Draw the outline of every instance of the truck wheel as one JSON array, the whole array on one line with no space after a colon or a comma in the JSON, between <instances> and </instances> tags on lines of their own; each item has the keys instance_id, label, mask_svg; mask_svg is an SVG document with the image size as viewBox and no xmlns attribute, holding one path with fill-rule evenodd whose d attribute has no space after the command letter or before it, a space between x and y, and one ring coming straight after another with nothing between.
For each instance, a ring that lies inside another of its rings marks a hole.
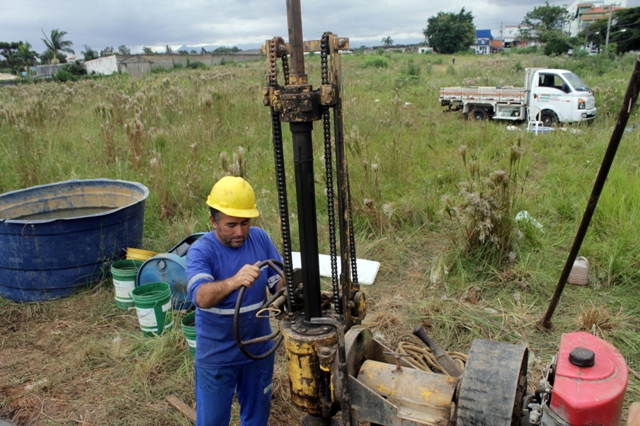
<instances>
[{"instance_id":1,"label":"truck wheel","mask_svg":"<svg viewBox=\"0 0 640 426\"><path fill-rule=\"evenodd\" d=\"M483 108L475 108L472 113L472 117L477 121L482 121L487 119L487 111Z\"/></svg>"},{"instance_id":2,"label":"truck wheel","mask_svg":"<svg viewBox=\"0 0 640 426\"><path fill-rule=\"evenodd\" d=\"M553 127L557 122L558 121L556 116L554 112L548 110L541 112L541 120L543 124L544 127Z\"/></svg>"}]
</instances>

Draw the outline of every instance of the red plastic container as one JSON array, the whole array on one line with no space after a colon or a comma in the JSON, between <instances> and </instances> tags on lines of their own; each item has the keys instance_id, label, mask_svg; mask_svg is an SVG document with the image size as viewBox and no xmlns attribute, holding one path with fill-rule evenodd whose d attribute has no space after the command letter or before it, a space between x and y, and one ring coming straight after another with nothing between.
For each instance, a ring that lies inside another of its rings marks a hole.
<instances>
[{"instance_id":1,"label":"red plastic container","mask_svg":"<svg viewBox=\"0 0 640 426\"><path fill-rule=\"evenodd\" d=\"M623 357L615 347L602 339L584 332L562 334L550 407L554 413L573 426L588 425L619 425L622 413L624 395L628 380L628 367ZM570 361L570 353L585 355L585 351L573 351L577 348L584 348L594 352L593 366L578 366L574 355Z\"/></svg>"}]
</instances>

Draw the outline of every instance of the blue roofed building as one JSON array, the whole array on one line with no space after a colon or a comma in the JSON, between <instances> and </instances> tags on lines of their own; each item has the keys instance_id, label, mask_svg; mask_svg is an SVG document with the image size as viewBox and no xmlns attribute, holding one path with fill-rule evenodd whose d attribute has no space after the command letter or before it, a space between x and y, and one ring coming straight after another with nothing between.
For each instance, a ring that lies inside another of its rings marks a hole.
<instances>
[{"instance_id":1,"label":"blue roofed building","mask_svg":"<svg viewBox=\"0 0 640 426\"><path fill-rule=\"evenodd\" d=\"M487 55L491 52L491 48L493 37L490 29L485 29L481 30L476 30L476 44L470 47L475 50L476 54L480 54Z\"/></svg>"}]
</instances>

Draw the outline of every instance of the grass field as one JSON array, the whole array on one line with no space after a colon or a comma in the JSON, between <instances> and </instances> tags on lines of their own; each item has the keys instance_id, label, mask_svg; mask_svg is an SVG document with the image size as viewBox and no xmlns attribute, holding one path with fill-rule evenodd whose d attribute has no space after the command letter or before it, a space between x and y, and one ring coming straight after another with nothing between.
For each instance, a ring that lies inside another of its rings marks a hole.
<instances>
[{"instance_id":1,"label":"grass field","mask_svg":"<svg viewBox=\"0 0 640 426\"><path fill-rule=\"evenodd\" d=\"M344 106L358 257L382 262L375 284L365 288L369 310L365 323L380 341L394 348L402 340L415 340L410 331L421 323L441 347L466 353L475 337L525 344L530 348L529 385L533 390L558 347L562 333L588 330L618 347L631 369L640 370L640 170L640 115L635 107L580 253L590 260L590 284L585 287L567 286L554 316L552 330L542 331L535 326L546 310L567 257L613 129L636 58L632 56L571 58L529 55L455 56L419 54L349 55L343 58ZM261 216L255 221L279 242L279 234L269 111L262 104L265 69L263 61L151 75L136 81L121 75L66 84L48 83L0 88L0 192L75 178L106 178L138 181L149 187L143 248L162 253L193 232L209 230L205 200L215 180L228 173L242 175L254 185ZM193 364L179 327L157 338L143 338L134 313L116 309L111 280L63 300L22 305L0 298L0 415L22 424L187 425L189 421L164 401L170 393L193 405ZM438 102L438 87L462 85L523 85L524 67L571 68L593 89L599 114L594 123L536 136L526 132L524 124L510 131L505 123L465 121L458 113L444 113ZM278 350L271 424L292 425L302 417L290 402L283 352ZM328 253L322 158L322 125L314 125L320 251ZM284 125L290 212L296 209L290 137ZM307 71L314 88L320 84L320 57L308 56ZM639 379L631 374L624 405L640 400ZM542 230L513 219L523 209L542 225ZM293 230L293 250L299 250L297 231Z\"/></svg>"}]
</instances>

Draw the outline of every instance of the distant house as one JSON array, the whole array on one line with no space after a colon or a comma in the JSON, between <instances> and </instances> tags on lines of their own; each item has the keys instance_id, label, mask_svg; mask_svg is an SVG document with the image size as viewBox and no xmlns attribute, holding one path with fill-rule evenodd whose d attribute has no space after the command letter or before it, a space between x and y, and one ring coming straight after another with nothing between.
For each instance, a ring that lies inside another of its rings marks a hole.
<instances>
[{"instance_id":1,"label":"distant house","mask_svg":"<svg viewBox=\"0 0 640 426\"><path fill-rule=\"evenodd\" d=\"M504 48L511 48L516 46L514 44L517 39L520 33L519 26L517 25L508 25L504 27L503 36Z\"/></svg>"},{"instance_id":2,"label":"distant house","mask_svg":"<svg viewBox=\"0 0 640 426\"><path fill-rule=\"evenodd\" d=\"M480 54L487 55L491 53L491 42L493 41L493 37L490 29L484 30L476 30L476 44L470 47L474 49L476 54Z\"/></svg>"},{"instance_id":3,"label":"distant house","mask_svg":"<svg viewBox=\"0 0 640 426\"><path fill-rule=\"evenodd\" d=\"M490 45L491 47L491 53L497 53L501 50L503 49L504 45L502 40L492 40Z\"/></svg>"},{"instance_id":4,"label":"distant house","mask_svg":"<svg viewBox=\"0 0 640 426\"><path fill-rule=\"evenodd\" d=\"M504 41L504 48L512 48L516 47L523 48L539 44L533 39L535 35L535 30L531 27L525 24L521 24L519 25L508 25L504 27Z\"/></svg>"},{"instance_id":5,"label":"distant house","mask_svg":"<svg viewBox=\"0 0 640 426\"><path fill-rule=\"evenodd\" d=\"M626 0L619 1L605 0L600 0L598 1L588 1L590 2L578 1L574 2L569 9L571 19L568 25L568 29L571 36L575 36L581 31L582 31L593 22L599 19L607 19L611 13L618 10L622 10L626 8Z\"/></svg>"}]
</instances>

